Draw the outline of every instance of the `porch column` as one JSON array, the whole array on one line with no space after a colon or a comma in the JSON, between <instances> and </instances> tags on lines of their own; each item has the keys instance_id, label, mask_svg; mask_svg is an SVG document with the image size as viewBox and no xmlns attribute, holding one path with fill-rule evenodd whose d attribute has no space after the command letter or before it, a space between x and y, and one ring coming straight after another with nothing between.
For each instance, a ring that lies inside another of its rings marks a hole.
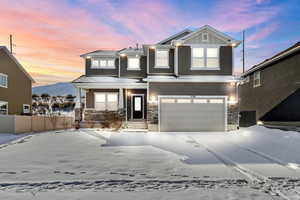
<instances>
[{"instance_id":1,"label":"porch column","mask_svg":"<svg viewBox=\"0 0 300 200\"><path fill-rule=\"evenodd\" d=\"M76 101L75 108L80 109L81 107L81 103L82 105L81 100L81 88L77 87L76 88Z\"/></svg>"},{"instance_id":2,"label":"porch column","mask_svg":"<svg viewBox=\"0 0 300 200\"><path fill-rule=\"evenodd\" d=\"M119 109L123 109L124 105L123 100L124 102L124 99L123 88L119 88Z\"/></svg>"}]
</instances>

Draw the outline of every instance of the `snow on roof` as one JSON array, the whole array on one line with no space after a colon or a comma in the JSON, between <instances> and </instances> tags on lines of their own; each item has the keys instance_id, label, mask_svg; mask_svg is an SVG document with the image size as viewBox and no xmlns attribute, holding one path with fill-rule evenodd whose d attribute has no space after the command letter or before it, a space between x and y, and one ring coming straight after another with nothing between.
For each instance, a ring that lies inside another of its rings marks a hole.
<instances>
[{"instance_id":1,"label":"snow on roof","mask_svg":"<svg viewBox=\"0 0 300 200\"><path fill-rule=\"evenodd\" d=\"M117 83L135 83L140 82L140 79L121 78L116 77L112 77L96 76L86 76L84 75L72 81L72 83Z\"/></svg>"}]
</instances>

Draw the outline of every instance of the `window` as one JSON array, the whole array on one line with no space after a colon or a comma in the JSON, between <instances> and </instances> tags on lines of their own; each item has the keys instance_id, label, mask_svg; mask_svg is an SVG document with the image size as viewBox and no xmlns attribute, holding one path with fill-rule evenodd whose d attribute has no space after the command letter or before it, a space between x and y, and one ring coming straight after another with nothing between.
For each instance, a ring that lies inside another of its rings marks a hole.
<instances>
[{"instance_id":1,"label":"window","mask_svg":"<svg viewBox=\"0 0 300 200\"><path fill-rule=\"evenodd\" d=\"M203 67L205 66L204 61L204 48L192 48L192 67Z\"/></svg>"},{"instance_id":2,"label":"window","mask_svg":"<svg viewBox=\"0 0 300 200\"><path fill-rule=\"evenodd\" d=\"M191 103L191 99L177 99L177 103Z\"/></svg>"},{"instance_id":3,"label":"window","mask_svg":"<svg viewBox=\"0 0 300 200\"><path fill-rule=\"evenodd\" d=\"M8 86L8 76L5 74L1 74L0 72L0 87L2 87L7 88Z\"/></svg>"},{"instance_id":4,"label":"window","mask_svg":"<svg viewBox=\"0 0 300 200\"><path fill-rule=\"evenodd\" d=\"M97 69L101 68L106 69L104 68L111 69L115 68L115 60L113 59L92 59L92 63L91 68L93 69Z\"/></svg>"},{"instance_id":5,"label":"window","mask_svg":"<svg viewBox=\"0 0 300 200\"><path fill-rule=\"evenodd\" d=\"M175 99L162 99L161 102L164 103L175 103Z\"/></svg>"},{"instance_id":6,"label":"window","mask_svg":"<svg viewBox=\"0 0 300 200\"><path fill-rule=\"evenodd\" d=\"M167 50L157 50L156 53L156 62L155 67L158 68L168 68L169 66L169 51Z\"/></svg>"},{"instance_id":7,"label":"window","mask_svg":"<svg viewBox=\"0 0 300 200\"><path fill-rule=\"evenodd\" d=\"M8 113L8 103L3 101L0 101L0 115L7 115Z\"/></svg>"},{"instance_id":8,"label":"window","mask_svg":"<svg viewBox=\"0 0 300 200\"><path fill-rule=\"evenodd\" d=\"M118 109L118 93L95 93L95 108L96 110L100 110L104 111L105 110L109 110L114 111Z\"/></svg>"},{"instance_id":9,"label":"window","mask_svg":"<svg viewBox=\"0 0 300 200\"><path fill-rule=\"evenodd\" d=\"M23 113L27 113L25 114L30 113L30 105L28 104L23 104Z\"/></svg>"},{"instance_id":10,"label":"window","mask_svg":"<svg viewBox=\"0 0 300 200\"><path fill-rule=\"evenodd\" d=\"M210 99L209 102L215 104L223 104L223 99Z\"/></svg>"},{"instance_id":11,"label":"window","mask_svg":"<svg viewBox=\"0 0 300 200\"><path fill-rule=\"evenodd\" d=\"M219 48L205 48L196 47L192 48L192 62L191 60L192 65L192 69L197 70L201 70L214 69L219 68Z\"/></svg>"},{"instance_id":12,"label":"window","mask_svg":"<svg viewBox=\"0 0 300 200\"><path fill-rule=\"evenodd\" d=\"M132 58L128 58L128 69L131 70L138 70L140 69L140 65L139 58L133 57Z\"/></svg>"},{"instance_id":13,"label":"window","mask_svg":"<svg viewBox=\"0 0 300 200\"><path fill-rule=\"evenodd\" d=\"M216 48L208 48L206 49L207 51L207 58L206 62L207 61L206 65L207 67L211 67L215 68L219 67L218 51L220 49Z\"/></svg>"},{"instance_id":14,"label":"window","mask_svg":"<svg viewBox=\"0 0 300 200\"><path fill-rule=\"evenodd\" d=\"M208 99L194 99L193 102L195 103L199 103L206 104L208 101Z\"/></svg>"},{"instance_id":15,"label":"window","mask_svg":"<svg viewBox=\"0 0 300 200\"><path fill-rule=\"evenodd\" d=\"M254 80L253 83L254 85L252 86L257 87L261 86L261 76L260 71L256 72L255 72L253 76Z\"/></svg>"}]
</instances>

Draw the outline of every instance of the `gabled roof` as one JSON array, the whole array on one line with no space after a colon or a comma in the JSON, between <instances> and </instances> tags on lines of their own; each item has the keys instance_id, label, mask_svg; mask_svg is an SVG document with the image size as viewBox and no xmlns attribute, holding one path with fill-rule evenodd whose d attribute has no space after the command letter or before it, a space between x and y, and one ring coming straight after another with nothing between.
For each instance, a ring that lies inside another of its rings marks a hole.
<instances>
[{"instance_id":1,"label":"gabled roof","mask_svg":"<svg viewBox=\"0 0 300 200\"><path fill-rule=\"evenodd\" d=\"M185 36L191 33L192 33L192 31L188 29L185 29L181 31L161 41L156 44L161 45L169 42L170 41L177 39L180 39Z\"/></svg>"},{"instance_id":2,"label":"gabled roof","mask_svg":"<svg viewBox=\"0 0 300 200\"><path fill-rule=\"evenodd\" d=\"M204 30L205 29L207 29L211 31L222 38L226 43L236 43L236 46L235 47L239 45L242 42L238 40L236 40L228 35L224 33L219 31L212 27L208 25L205 25L201 27L195 31L181 38L180 37L180 41L185 41L191 38L196 35L200 32Z\"/></svg>"},{"instance_id":3,"label":"gabled roof","mask_svg":"<svg viewBox=\"0 0 300 200\"><path fill-rule=\"evenodd\" d=\"M5 46L0 46L0 50L2 50L3 49L6 54L12 59L22 72L34 83L35 83L35 81L31 76L18 61L9 51Z\"/></svg>"},{"instance_id":4,"label":"gabled roof","mask_svg":"<svg viewBox=\"0 0 300 200\"><path fill-rule=\"evenodd\" d=\"M95 51L94 51L80 55L80 57L92 56L97 55L112 56L113 56L117 55L118 51L119 50L97 50Z\"/></svg>"},{"instance_id":5,"label":"gabled roof","mask_svg":"<svg viewBox=\"0 0 300 200\"><path fill-rule=\"evenodd\" d=\"M270 65L275 62L286 57L295 52L300 51L300 41L298 42L292 46L286 49L271 57L256 65L255 65L245 72L242 76L245 76L258 70L269 65Z\"/></svg>"}]
</instances>

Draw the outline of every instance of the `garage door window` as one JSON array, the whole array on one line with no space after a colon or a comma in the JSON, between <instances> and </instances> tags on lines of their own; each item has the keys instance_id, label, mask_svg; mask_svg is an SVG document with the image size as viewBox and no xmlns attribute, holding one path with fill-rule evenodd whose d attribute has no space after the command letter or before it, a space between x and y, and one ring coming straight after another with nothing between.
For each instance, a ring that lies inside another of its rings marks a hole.
<instances>
[{"instance_id":1,"label":"garage door window","mask_svg":"<svg viewBox=\"0 0 300 200\"><path fill-rule=\"evenodd\" d=\"M161 102L164 103L175 103L175 99L162 99Z\"/></svg>"},{"instance_id":2,"label":"garage door window","mask_svg":"<svg viewBox=\"0 0 300 200\"><path fill-rule=\"evenodd\" d=\"M191 99L177 99L177 103L191 103Z\"/></svg>"},{"instance_id":3,"label":"garage door window","mask_svg":"<svg viewBox=\"0 0 300 200\"><path fill-rule=\"evenodd\" d=\"M217 104L223 104L223 99L210 99L210 103Z\"/></svg>"},{"instance_id":4,"label":"garage door window","mask_svg":"<svg viewBox=\"0 0 300 200\"><path fill-rule=\"evenodd\" d=\"M194 99L193 102L196 103L204 103L202 104L208 103L208 100L206 99Z\"/></svg>"}]
</instances>

